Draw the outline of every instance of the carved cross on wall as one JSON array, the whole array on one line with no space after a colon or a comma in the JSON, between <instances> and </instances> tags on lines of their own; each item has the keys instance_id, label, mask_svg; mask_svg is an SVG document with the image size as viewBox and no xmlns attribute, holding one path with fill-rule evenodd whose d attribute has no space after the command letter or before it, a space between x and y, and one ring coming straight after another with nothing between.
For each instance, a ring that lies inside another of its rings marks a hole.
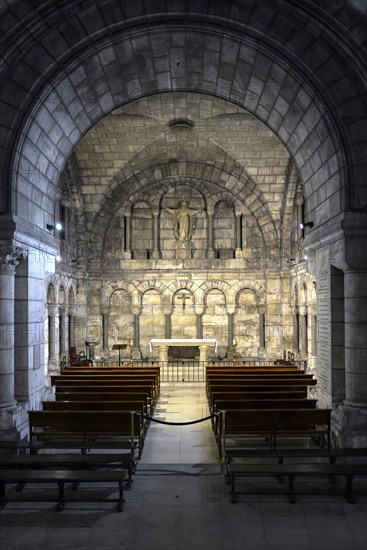
<instances>
[{"instance_id":1,"label":"carved cross on wall","mask_svg":"<svg viewBox=\"0 0 367 550\"><path fill-rule=\"evenodd\" d=\"M187 300L191 298L190 294L186 294L185 293L178 295L177 299L180 300L182 300L182 303L183 311L185 311L185 307L186 301Z\"/></svg>"}]
</instances>

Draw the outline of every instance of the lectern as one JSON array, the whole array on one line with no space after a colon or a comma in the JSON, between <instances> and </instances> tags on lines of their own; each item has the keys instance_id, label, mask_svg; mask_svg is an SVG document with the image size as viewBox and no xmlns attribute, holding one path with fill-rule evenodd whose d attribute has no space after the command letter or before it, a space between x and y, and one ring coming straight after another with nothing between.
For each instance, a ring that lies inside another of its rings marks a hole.
<instances>
[{"instance_id":1,"label":"lectern","mask_svg":"<svg viewBox=\"0 0 367 550\"><path fill-rule=\"evenodd\" d=\"M118 350L119 352L119 368L121 365L121 349L123 349L123 350L127 348L127 344L115 344L112 346L112 350Z\"/></svg>"}]
</instances>

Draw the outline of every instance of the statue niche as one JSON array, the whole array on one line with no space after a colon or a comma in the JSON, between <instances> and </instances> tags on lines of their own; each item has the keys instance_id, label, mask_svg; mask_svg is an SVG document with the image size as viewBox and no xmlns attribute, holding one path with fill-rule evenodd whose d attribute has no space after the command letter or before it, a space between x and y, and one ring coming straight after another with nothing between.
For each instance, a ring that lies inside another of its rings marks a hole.
<instances>
[{"instance_id":1,"label":"statue niche","mask_svg":"<svg viewBox=\"0 0 367 550\"><path fill-rule=\"evenodd\" d=\"M195 220L203 211L202 209L198 210L196 209L188 208L186 202L182 200L180 208L175 209L167 208L164 210L174 218L174 229L173 233L176 241L176 259L185 259L191 257L191 246L190 242L192 238L195 228Z\"/></svg>"}]
</instances>

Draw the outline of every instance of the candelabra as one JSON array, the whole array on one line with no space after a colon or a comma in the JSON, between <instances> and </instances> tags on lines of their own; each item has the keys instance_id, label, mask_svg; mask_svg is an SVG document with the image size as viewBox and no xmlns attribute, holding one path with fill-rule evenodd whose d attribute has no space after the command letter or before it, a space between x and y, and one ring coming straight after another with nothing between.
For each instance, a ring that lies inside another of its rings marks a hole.
<instances>
[{"instance_id":1,"label":"candelabra","mask_svg":"<svg viewBox=\"0 0 367 550\"><path fill-rule=\"evenodd\" d=\"M129 366L132 367L133 365L133 357L134 343L133 339L131 339L129 344L130 350L130 357Z\"/></svg>"}]
</instances>

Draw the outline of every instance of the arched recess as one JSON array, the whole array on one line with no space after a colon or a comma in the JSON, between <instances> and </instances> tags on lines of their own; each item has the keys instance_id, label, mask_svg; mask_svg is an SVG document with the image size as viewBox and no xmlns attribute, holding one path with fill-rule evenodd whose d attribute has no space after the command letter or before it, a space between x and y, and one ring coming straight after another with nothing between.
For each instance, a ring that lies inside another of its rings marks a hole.
<instances>
[{"instance_id":1,"label":"arched recess","mask_svg":"<svg viewBox=\"0 0 367 550\"><path fill-rule=\"evenodd\" d=\"M216 257L223 259L230 259L234 258L236 245L234 229L235 229L235 221L234 205L226 201L220 201L215 205L213 219L213 245L216 252Z\"/></svg>"},{"instance_id":2,"label":"arched recess","mask_svg":"<svg viewBox=\"0 0 367 550\"><path fill-rule=\"evenodd\" d=\"M149 259L153 248L153 221L151 207L149 203L140 201L134 203L131 214L131 243L132 259Z\"/></svg>"},{"instance_id":3,"label":"arched recess","mask_svg":"<svg viewBox=\"0 0 367 550\"><path fill-rule=\"evenodd\" d=\"M234 337L237 343L239 353L246 357L258 357L261 346L261 321L258 297L253 289L245 288L236 293L236 306L234 314Z\"/></svg>"},{"instance_id":4,"label":"arched recess","mask_svg":"<svg viewBox=\"0 0 367 550\"><path fill-rule=\"evenodd\" d=\"M140 194L149 185L158 190L154 198L155 205L158 210L165 193L172 192L172 187L187 185L200 191L205 202L203 206L207 208L207 202L211 196L221 196L224 188L227 198L244 204L255 218L261 230L264 240L270 248L277 238L277 231L272 217L266 205L266 200L256 183L248 174L246 168L237 163L226 155L224 165L221 161L224 152L220 147L216 147L214 155L205 154L205 162L194 156L183 159L156 159L146 160L146 155L142 155L141 162L134 156L134 162L129 163L117 174L106 192L100 205L90 223L92 230L97 233L104 233L107 222L111 220L111 212L114 212L132 196ZM136 171L135 165L139 166L139 171ZM216 169L216 177L212 175Z\"/></svg>"},{"instance_id":5,"label":"arched recess","mask_svg":"<svg viewBox=\"0 0 367 550\"><path fill-rule=\"evenodd\" d=\"M215 338L218 343L218 351L219 355L225 355L222 352L226 350L227 344L228 324L228 320L226 304L227 298L223 289L213 287L206 292L204 296L204 312L202 316L203 338Z\"/></svg>"},{"instance_id":6,"label":"arched recess","mask_svg":"<svg viewBox=\"0 0 367 550\"><path fill-rule=\"evenodd\" d=\"M141 304L140 327L139 329L141 342L149 342L150 338L165 338L166 323L165 316L162 305L163 305L163 298L162 294L158 289L150 288L143 293L141 299ZM144 356L148 355L148 346L146 346L147 349L142 349Z\"/></svg>"},{"instance_id":7,"label":"arched recess","mask_svg":"<svg viewBox=\"0 0 367 550\"><path fill-rule=\"evenodd\" d=\"M171 338L198 338L197 329L197 318L195 308L195 298L193 292L188 289L179 289L172 295L172 305L173 303L171 319Z\"/></svg>"},{"instance_id":8,"label":"arched recess","mask_svg":"<svg viewBox=\"0 0 367 550\"><path fill-rule=\"evenodd\" d=\"M134 336L134 320L132 312L132 301L131 296L127 290L123 289L117 289L110 294L109 302L108 331L107 349L112 349L113 344L126 343Z\"/></svg>"}]
</instances>

